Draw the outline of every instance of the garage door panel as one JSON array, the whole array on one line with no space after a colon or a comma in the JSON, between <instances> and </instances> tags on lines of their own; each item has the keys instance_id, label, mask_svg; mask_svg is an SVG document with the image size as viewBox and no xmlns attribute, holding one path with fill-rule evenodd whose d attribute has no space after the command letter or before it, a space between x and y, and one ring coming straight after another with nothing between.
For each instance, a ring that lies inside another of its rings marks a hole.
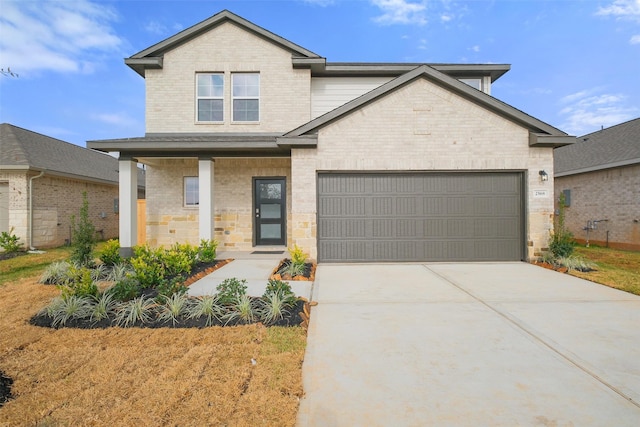
<instances>
[{"instance_id":1,"label":"garage door panel","mask_svg":"<svg viewBox=\"0 0 640 427\"><path fill-rule=\"evenodd\" d=\"M524 251L522 173L379 173L375 174L321 173L318 177L318 244L320 261L450 261L521 260Z\"/></svg>"}]
</instances>

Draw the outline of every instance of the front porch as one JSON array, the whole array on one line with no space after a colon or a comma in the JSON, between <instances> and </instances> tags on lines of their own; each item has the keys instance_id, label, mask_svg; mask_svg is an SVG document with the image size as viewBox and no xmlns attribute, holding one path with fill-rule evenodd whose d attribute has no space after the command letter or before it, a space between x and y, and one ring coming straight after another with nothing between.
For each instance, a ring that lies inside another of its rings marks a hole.
<instances>
[{"instance_id":1,"label":"front porch","mask_svg":"<svg viewBox=\"0 0 640 427\"><path fill-rule=\"evenodd\" d=\"M120 159L120 240L123 254L130 254L132 247L138 244L147 243L152 246L169 246L177 242L198 245L201 239L219 241L219 251L251 251L255 248L266 250L275 247L292 246L291 213L291 158L154 158ZM147 195L145 224L137 224L137 209L132 188L136 188L136 175L137 162L146 166ZM137 227L145 227L147 242L137 242Z\"/></svg>"}]
</instances>

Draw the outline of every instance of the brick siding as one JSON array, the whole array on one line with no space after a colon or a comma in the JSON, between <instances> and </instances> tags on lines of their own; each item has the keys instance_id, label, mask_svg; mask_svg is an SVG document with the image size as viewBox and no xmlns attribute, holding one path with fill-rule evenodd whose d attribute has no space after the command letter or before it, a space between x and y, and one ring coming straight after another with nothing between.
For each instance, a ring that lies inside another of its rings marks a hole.
<instances>
[{"instance_id":1,"label":"brick siding","mask_svg":"<svg viewBox=\"0 0 640 427\"><path fill-rule=\"evenodd\" d=\"M580 242L584 242L587 237L586 229L587 221L607 219L608 221L599 223L596 230L589 230L589 239L591 243L605 246L608 240L609 246L627 249L640 250L640 165L628 166L556 178L554 182L557 196L564 190L571 190L571 205L565 210L565 222L568 228Z\"/></svg>"}]
</instances>

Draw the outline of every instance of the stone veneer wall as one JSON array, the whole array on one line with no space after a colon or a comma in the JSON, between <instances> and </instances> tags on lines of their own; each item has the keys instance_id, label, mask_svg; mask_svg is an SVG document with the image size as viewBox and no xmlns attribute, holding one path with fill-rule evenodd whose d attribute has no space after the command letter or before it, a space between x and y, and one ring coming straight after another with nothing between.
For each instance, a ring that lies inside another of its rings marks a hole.
<instances>
[{"instance_id":1,"label":"stone veneer wall","mask_svg":"<svg viewBox=\"0 0 640 427\"><path fill-rule=\"evenodd\" d=\"M86 190L88 198L90 211L90 219L98 231L102 229L102 233L97 235L106 239L118 237L118 217L114 212L113 201L118 197L118 184L109 185L95 183L52 176L46 174L42 177L33 180L33 239L32 246L38 248L49 248L63 245L70 238L71 216L78 216L82 203L82 193ZM0 182L9 182L9 227L15 227L14 232L26 247L29 235L28 225L29 221L28 207L29 203L28 191L29 178L39 174L32 172L1 172L0 177ZM105 212L105 218L101 218L101 212Z\"/></svg>"},{"instance_id":2,"label":"stone veneer wall","mask_svg":"<svg viewBox=\"0 0 640 427\"><path fill-rule=\"evenodd\" d=\"M292 209L294 241L310 253L313 258L317 258L316 229L316 189L317 171L461 171L500 170L525 171L526 235L529 258L534 257L547 247L549 233L553 226L553 179L540 183L538 171L543 170L553 177L553 154L551 148L529 148L529 131L424 79L419 79L321 129L317 149L292 149L293 205ZM534 195L534 190L541 190L543 194Z\"/></svg>"},{"instance_id":3,"label":"stone veneer wall","mask_svg":"<svg viewBox=\"0 0 640 427\"><path fill-rule=\"evenodd\" d=\"M253 177L286 177L287 197L287 212L291 212L291 163L289 158L219 158L214 161L214 214L215 239L220 243L219 250L250 250L253 246ZM156 160L147 166L146 184L147 208L147 242L153 246L169 246L176 242L199 244L199 215L197 207L183 207L183 181L185 176L198 176L198 161L194 159L172 159L170 160ZM292 240L290 216L287 221L287 231L288 241Z\"/></svg>"},{"instance_id":4,"label":"stone veneer wall","mask_svg":"<svg viewBox=\"0 0 640 427\"><path fill-rule=\"evenodd\" d=\"M633 165L556 178L555 187L557 196L564 190L571 190L571 203L565 212L565 223L569 229L579 241L585 241L587 236L584 229L589 221L607 219L608 221L599 223L596 230L590 230L589 235L590 244L606 245L608 237L609 246L623 249L640 250L640 164Z\"/></svg>"}]
</instances>

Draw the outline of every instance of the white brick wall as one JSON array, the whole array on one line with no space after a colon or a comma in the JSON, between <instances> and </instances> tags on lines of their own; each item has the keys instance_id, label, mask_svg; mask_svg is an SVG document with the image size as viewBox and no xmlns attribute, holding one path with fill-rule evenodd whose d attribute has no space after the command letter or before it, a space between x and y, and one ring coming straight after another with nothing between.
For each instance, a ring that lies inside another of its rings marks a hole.
<instances>
[{"instance_id":1,"label":"white brick wall","mask_svg":"<svg viewBox=\"0 0 640 427\"><path fill-rule=\"evenodd\" d=\"M146 71L146 129L149 133L172 132L283 132L294 128L310 120L310 70L293 70L290 53L232 24L227 22L169 52L164 54L163 69ZM225 122L221 124L204 124L195 122L195 72L225 72ZM231 72L260 72L260 124L231 123Z\"/></svg>"},{"instance_id":2,"label":"white brick wall","mask_svg":"<svg viewBox=\"0 0 640 427\"><path fill-rule=\"evenodd\" d=\"M460 97L424 79L420 79L320 130L317 149L294 149L292 155L293 203L293 224L313 221L314 231L296 241L316 258L315 235L316 201L316 171L364 171L441 170L445 171L466 170L526 170L527 235L529 258L546 246L552 224L553 206L553 182L540 183L538 171L543 169L553 177L552 148L529 148L527 130ZM547 197L533 198L533 190L546 190Z\"/></svg>"}]
</instances>

